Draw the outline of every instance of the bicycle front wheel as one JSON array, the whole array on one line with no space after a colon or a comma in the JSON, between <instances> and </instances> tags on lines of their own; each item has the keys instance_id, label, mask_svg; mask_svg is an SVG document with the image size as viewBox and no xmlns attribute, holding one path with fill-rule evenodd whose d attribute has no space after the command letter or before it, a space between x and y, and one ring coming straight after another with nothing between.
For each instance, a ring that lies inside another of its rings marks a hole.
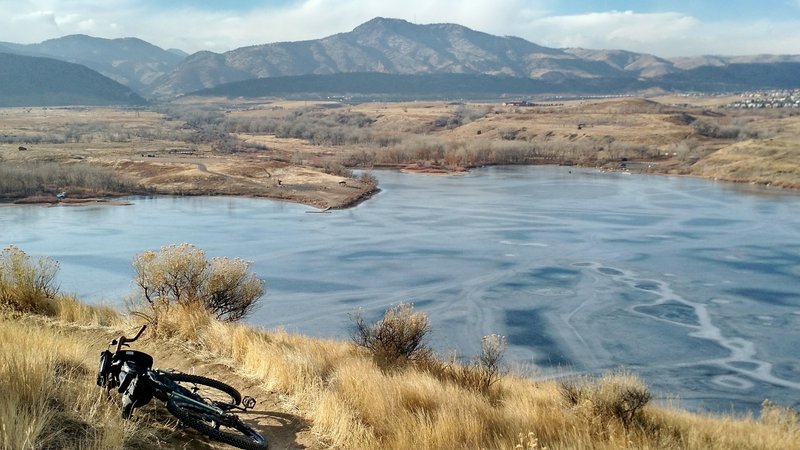
<instances>
[{"instance_id":1,"label":"bicycle front wheel","mask_svg":"<svg viewBox=\"0 0 800 450\"><path fill-rule=\"evenodd\" d=\"M212 439L246 450L268 450L268 442L257 432L245 424L237 417L231 414L220 416L209 415L195 410L182 407L178 402L168 401L166 406L170 413L176 417L185 425L193 428Z\"/></svg>"},{"instance_id":2,"label":"bicycle front wheel","mask_svg":"<svg viewBox=\"0 0 800 450\"><path fill-rule=\"evenodd\" d=\"M178 372L162 372L161 374L184 388L208 401L221 406L229 405L233 406L238 405L241 401L241 394L233 387L223 382L206 377Z\"/></svg>"}]
</instances>

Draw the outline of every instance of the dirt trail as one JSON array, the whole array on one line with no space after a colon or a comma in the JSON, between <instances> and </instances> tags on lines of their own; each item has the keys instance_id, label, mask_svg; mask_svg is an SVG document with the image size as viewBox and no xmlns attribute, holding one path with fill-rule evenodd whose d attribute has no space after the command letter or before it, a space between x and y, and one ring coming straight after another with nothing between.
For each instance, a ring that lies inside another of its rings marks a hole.
<instances>
[{"instance_id":1,"label":"dirt trail","mask_svg":"<svg viewBox=\"0 0 800 450\"><path fill-rule=\"evenodd\" d=\"M165 369L174 369L182 372L200 375L223 381L239 390L243 396L248 395L255 398L258 403L253 410L237 413L241 418L265 437L273 450L318 449L328 448L310 430L310 423L283 400L279 394L265 390L258 381L239 375L230 367L217 360L211 360L188 348L181 349L179 343L167 344L147 339L147 332L138 343L132 344L131 348L147 352L154 357L154 367ZM86 365L94 371L97 363L97 357L111 339L119 336L120 332L113 332L106 328L90 328L51 323L47 326L55 327L76 337L87 344ZM173 434L165 433L165 445L158 448L190 448L225 449L234 448L210 440L190 428L178 428ZM171 419L162 403L154 399L155 409L162 415ZM142 410L137 410L134 415L147 414L151 405ZM132 335L135 331L125 330L125 335Z\"/></svg>"}]
</instances>

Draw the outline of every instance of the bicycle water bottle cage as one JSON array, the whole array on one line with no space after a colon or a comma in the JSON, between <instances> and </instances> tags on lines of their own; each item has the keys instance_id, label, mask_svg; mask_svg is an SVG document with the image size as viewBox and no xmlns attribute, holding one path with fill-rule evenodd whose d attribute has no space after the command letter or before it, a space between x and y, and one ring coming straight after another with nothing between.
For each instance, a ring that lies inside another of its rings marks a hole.
<instances>
[{"instance_id":1,"label":"bicycle water bottle cage","mask_svg":"<svg viewBox=\"0 0 800 450\"><path fill-rule=\"evenodd\" d=\"M134 376L146 373L153 365L153 357L143 352L132 350L125 350L118 353L118 358L122 363L122 365L119 377L120 383L118 390L120 393L124 393Z\"/></svg>"}]
</instances>

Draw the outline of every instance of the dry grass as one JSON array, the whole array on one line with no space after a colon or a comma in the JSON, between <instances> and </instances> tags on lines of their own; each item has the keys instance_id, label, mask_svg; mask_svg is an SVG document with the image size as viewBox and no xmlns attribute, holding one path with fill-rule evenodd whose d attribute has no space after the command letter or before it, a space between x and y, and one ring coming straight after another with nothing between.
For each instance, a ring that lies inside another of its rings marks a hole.
<instances>
[{"instance_id":1,"label":"dry grass","mask_svg":"<svg viewBox=\"0 0 800 450\"><path fill-rule=\"evenodd\" d=\"M347 342L313 339L280 331L266 332L243 325L219 322L202 311L176 309L170 321L164 322L158 344L192 348L197 356L229 365L264 388L278 393L313 424L313 431L333 448L364 449L542 448L555 449L786 449L800 446L800 425L796 411L767 404L761 419L706 416L648 405L637 409L633 415L626 415L627 392L647 392L639 379L623 373L584 383L576 396L565 395L565 386L554 381L540 382L509 373L491 386L491 396L458 377L445 377L423 365L409 364L389 370L381 368L367 351ZM6 432L2 436L4 448L39 448L56 439L70 443L66 448L120 448L125 441L134 445L152 433L146 426L121 424L117 407L99 398L93 388L92 371L85 366L87 347L69 333L33 326L34 320L4 317L0 322L0 339L9 345L0 346L0 410ZM63 315L83 324L110 319L89 307L81 308L70 302ZM173 448L164 442L160 448ZM468 365L457 370L469 371Z\"/></svg>"},{"instance_id":2,"label":"dry grass","mask_svg":"<svg viewBox=\"0 0 800 450\"><path fill-rule=\"evenodd\" d=\"M119 326L125 322L124 318L115 308L105 305L90 305L82 302L74 296L70 295L58 294L53 301L54 309L52 315L53 319L63 322L92 326Z\"/></svg>"},{"instance_id":3,"label":"dry grass","mask_svg":"<svg viewBox=\"0 0 800 450\"><path fill-rule=\"evenodd\" d=\"M117 405L107 400L102 389L93 389L94 367L90 368L85 361L91 352L83 341L65 332L38 325L35 321L1 316L0 321L0 385L0 448L14 450L46 448L71 449L116 449L126 447L144 447L148 441L146 428L139 430L138 424L122 421Z\"/></svg>"},{"instance_id":4,"label":"dry grass","mask_svg":"<svg viewBox=\"0 0 800 450\"><path fill-rule=\"evenodd\" d=\"M279 392L313 422L313 430L335 448L366 449L441 449L464 448L513 449L519 444L533 449L533 444L551 449L611 449L626 448L649 449L775 449L796 448L800 443L800 425L793 410L771 409L764 419L707 416L646 405L649 394L640 380L628 374L611 374L601 379L587 382L576 397L565 396L563 385L553 381L539 382L517 375L507 375L493 384L489 396L463 378L443 376L425 365L409 364L387 370L379 365L369 352L344 342L312 339L279 331L267 332L240 325L220 323L195 311L189 320L175 320L176 336L182 342L191 341L199 351L213 358L221 357L243 374L259 381L265 388ZM459 366L458 370L469 371L469 366Z\"/></svg>"},{"instance_id":5,"label":"dry grass","mask_svg":"<svg viewBox=\"0 0 800 450\"><path fill-rule=\"evenodd\" d=\"M789 188L800 188L800 154L797 137L800 136L800 121L797 116L788 118L755 122L750 125L772 137L765 139L749 139L729 145L701 160L692 167L692 173L703 177L731 181L743 181Z\"/></svg>"},{"instance_id":6,"label":"dry grass","mask_svg":"<svg viewBox=\"0 0 800 450\"><path fill-rule=\"evenodd\" d=\"M323 207L338 207L355 204L375 189L348 176L348 168L392 167L438 173L491 164L548 164L569 163L617 170L635 160L641 169L652 173L687 174L710 178L793 187L800 187L798 142L800 115L785 111L719 109L720 98L663 98L653 101L641 99L613 99L566 102L557 106L521 108L490 104L449 104L442 102L339 104L264 100L238 104L221 99L182 99L160 113L92 108L45 110L17 108L0 110L0 161L44 161L99 166L127 175L143 187L160 194L257 196L288 200ZM724 133L704 133L683 120L688 116ZM19 145L28 146L28 151L17 151Z\"/></svg>"},{"instance_id":7,"label":"dry grass","mask_svg":"<svg viewBox=\"0 0 800 450\"><path fill-rule=\"evenodd\" d=\"M211 313L190 303L174 306L161 319L151 345L180 349L180 353L227 366L266 390L277 393L289 407L311 423L313 432L332 448L361 449L520 449L779 449L800 448L800 416L797 411L765 402L761 418L702 415L650 405L648 388L632 374L617 373L578 382L536 381L513 373L485 382L484 365L467 365L431 358L410 359L386 367L370 350L348 342L307 338L279 330L270 332L214 319ZM104 398L101 390L95 388L93 362L107 337L121 332L100 325L129 329L132 321L108 308L83 305L74 298L55 296L44 316L24 313L7 304L0 325L0 449L51 448L99 449L128 447L175 448L175 444L154 438L153 423L122 423L117 405ZM93 345L87 345L87 334L96 331ZM489 345L500 350L502 341Z\"/></svg>"},{"instance_id":8,"label":"dry grass","mask_svg":"<svg viewBox=\"0 0 800 450\"><path fill-rule=\"evenodd\" d=\"M58 266L48 258L31 258L15 247L7 247L0 258L0 286L4 300L0 306L0 428L0 448L9 450L42 448L87 449L114 449L146 443L146 433L137 431L137 425L121 420L118 406L108 402L102 390L89 388L94 384L94 368L86 363L96 359L97 349L88 347L84 341L66 331L41 325L43 320L94 326L121 324L122 316L110 307L85 305L73 297L59 294L53 282Z\"/></svg>"}]
</instances>

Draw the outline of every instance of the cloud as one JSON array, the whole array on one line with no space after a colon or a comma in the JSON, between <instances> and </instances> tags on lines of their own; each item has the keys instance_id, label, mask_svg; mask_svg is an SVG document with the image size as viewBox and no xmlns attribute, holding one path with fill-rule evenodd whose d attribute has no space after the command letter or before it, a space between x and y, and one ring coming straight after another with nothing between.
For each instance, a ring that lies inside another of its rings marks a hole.
<instances>
[{"instance_id":1,"label":"cloud","mask_svg":"<svg viewBox=\"0 0 800 450\"><path fill-rule=\"evenodd\" d=\"M695 18L677 13L661 13L641 14L630 11L613 11L578 15L548 17L537 21L536 25L545 37L543 44L558 47L577 47L623 49L635 51L646 51L661 55L674 54L674 49L685 48L698 39L702 24Z\"/></svg>"},{"instance_id":2,"label":"cloud","mask_svg":"<svg viewBox=\"0 0 800 450\"><path fill-rule=\"evenodd\" d=\"M697 18L676 12L656 13L642 13L612 11L607 12L565 16L545 17L534 22L543 37L542 44L557 47L581 47L601 49L620 49L650 53L665 57L717 54L733 55L767 53L785 53L794 54L800 52L800 20L788 20L781 22L772 20L705 22Z\"/></svg>"},{"instance_id":3,"label":"cloud","mask_svg":"<svg viewBox=\"0 0 800 450\"><path fill-rule=\"evenodd\" d=\"M90 32L96 35L101 35L111 29L109 25L118 15L130 14L130 21L144 20L132 1L128 0L103 1L99 0L73 0L69 1L45 0L16 1L0 0L0 8L4 13L0 19L0 40L22 43L32 43L69 34Z\"/></svg>"},{"instance_id":4,"label":"cloud","mask_svg":"<svg viewBox=\"0 0 800 450\"><path fill-rule=\"evenodd\" d=\"M164 47L179 47L191 52L204 49L223 51L238 47L272 42L315 39L350 30L360 24L377 16L400 18L419 23L458 23L481 31L505 33L508 24L522 17L540 17L547 0L442 0L438 1L418 0L379 2L367 0L306 0L274 3L258 8L250 8L241 12L234 9L235 2L228 8L213 10L190 6L173 6L166 1L160 6L153 2L137 2L130 0L74 0L65 2L54 0L35 0L19 2L0 0L0 7L6 11L18 11L20 16L42 14L37 11L48 11L52 22L47 27L42 21L36 22L28 21L27 26L10 26L8 14L0 18L0 40L29 43L73 33L91 31L96 36L109 38L132 36L139 37Z\"/></svg>"}]
</instances>

